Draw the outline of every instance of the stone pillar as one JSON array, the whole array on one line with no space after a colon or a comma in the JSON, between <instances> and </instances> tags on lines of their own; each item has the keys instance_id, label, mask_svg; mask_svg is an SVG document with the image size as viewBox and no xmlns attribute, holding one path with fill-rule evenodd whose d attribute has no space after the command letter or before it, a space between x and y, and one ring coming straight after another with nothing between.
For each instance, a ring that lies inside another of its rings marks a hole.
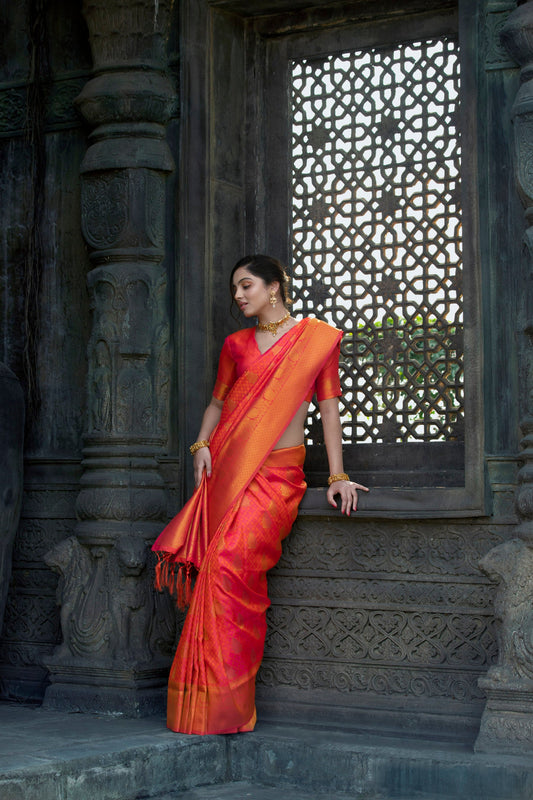
<instances>
[{"instance_id":1,"label":"stone pillar","mask_svg":"<svg viewBox=\"0 0 533 800\"><path fill-rule=\"evenodd\" d=\"M167 498L157 459L166 450L170 372L169 328L165 304L166 277L164 267L165 181L174 166L164 132L176 98L166 71L166 36L172 0L84 0L83 9L89 30L95 73L78 98L79 108L93 129L82 167L82 230L90 251L91 268L87 280L94 321L88 345L87 428L84 443L82 487L77 502L78 523L75 534L46 555L46 562L61 575L58 588L63 641L47 662L51 681L44 703L55 708L143 715L162 708L173 632L173 614L167 599L153 591L153 560L149 547L166 522Z\"/></svg>"},{"instance_id":2,"label":"stone pillar","mask_svg":"<svg viewBox=\"0 0 533 800\"><path fill-rule=\"evenodd\" d=\"M525 343L522 355L521 372L528 384L521 388L527 398L525 414L520 425L523 436L515 504L518 520L515 538L496 547L482 560L481 567L488 575L499 583L495 603L495 615L499 625L498 640L499 650L498 661L479 682L488 697L475 747L476 751L526 754L533 754L533 320L524 327ZM518 190L525 208L526 229L525 240L529 253L529 267L533 269L533 0L527 0L511 13L501 32L502 42L512 56L521 66L521 84L513 108L515 155ZM532 311L524 308L524 318L529 318Z\"/></svg>"}]
</instances>

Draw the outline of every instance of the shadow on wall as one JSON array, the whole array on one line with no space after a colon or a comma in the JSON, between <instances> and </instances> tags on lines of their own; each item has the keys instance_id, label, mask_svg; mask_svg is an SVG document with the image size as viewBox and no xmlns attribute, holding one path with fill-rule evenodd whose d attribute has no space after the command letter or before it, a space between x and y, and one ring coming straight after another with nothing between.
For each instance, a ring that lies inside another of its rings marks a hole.
<instances>
[{"instance_id":1,"label":"shadow on wall","mask_svg":"<svg viewBox=\"0 0 533 800\"><path fill-rule=\"evenodd\" d=\"M0 634L2 629L11 572L13 543L18 524L21 504L23 481L24 402L22 389L17 378L4 364L0 362Z\"/></svg>"}]
</instances>

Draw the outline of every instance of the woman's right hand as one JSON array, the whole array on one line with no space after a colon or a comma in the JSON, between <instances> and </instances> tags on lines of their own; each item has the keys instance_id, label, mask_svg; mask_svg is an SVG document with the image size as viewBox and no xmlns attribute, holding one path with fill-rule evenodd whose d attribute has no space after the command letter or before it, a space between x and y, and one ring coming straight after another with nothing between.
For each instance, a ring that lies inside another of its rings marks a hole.
<instances>
[{"instance_id":1,"label":"woman's right hand","mask_svg":"<svg viewBox=\"0 0 533 800\"><path fill-rule=\"evenodd\" d=\"M205 469L208 479L211 475L212 466L211 461L211 455L209 447L205 446L197 450L193 457L193 466L194 472L195 488L199 487L201 482L202 476Z\"/></svg>"}]
</instances>

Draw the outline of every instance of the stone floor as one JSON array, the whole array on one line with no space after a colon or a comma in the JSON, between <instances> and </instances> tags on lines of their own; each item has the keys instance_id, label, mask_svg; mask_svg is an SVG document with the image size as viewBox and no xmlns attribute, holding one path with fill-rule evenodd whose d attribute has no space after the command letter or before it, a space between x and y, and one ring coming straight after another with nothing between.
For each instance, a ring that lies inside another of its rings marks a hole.
<instances>
[{"instance_id":1,"label":"stone floor","mask_svg":"<svg viewBox=\"0 0 533 800\"><path fill-rule=\"evenodd\" d=\"M0 702L0 800L232 800L400 800L533 800L533 758L476 754L469 745L372 734L364 731L259 723L253 733L225 736L186 736L169 732L162 718L133 719L111 716L71 714Z\"/></svg>"}]
</instances>

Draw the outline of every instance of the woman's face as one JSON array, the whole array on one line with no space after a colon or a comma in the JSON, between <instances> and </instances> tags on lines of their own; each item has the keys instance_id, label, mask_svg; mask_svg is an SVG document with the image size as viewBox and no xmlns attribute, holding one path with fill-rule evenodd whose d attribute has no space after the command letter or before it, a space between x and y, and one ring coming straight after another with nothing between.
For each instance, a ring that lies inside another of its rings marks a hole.
<instances>
[{"instance_id":1,"label":"woman's face","mask_svg":"<svg viewBox=\"0 0 533 800\"><path fill-rule=\"evenodd\" d=\"M234 298L244 316L247 317L257 316L272 309L269 301L271 290L277 290L277 284L266 284L262 278L254 275L245 268L241 267L234 272L233 279L233 288Z\"/></svg>"}]
</instances>

